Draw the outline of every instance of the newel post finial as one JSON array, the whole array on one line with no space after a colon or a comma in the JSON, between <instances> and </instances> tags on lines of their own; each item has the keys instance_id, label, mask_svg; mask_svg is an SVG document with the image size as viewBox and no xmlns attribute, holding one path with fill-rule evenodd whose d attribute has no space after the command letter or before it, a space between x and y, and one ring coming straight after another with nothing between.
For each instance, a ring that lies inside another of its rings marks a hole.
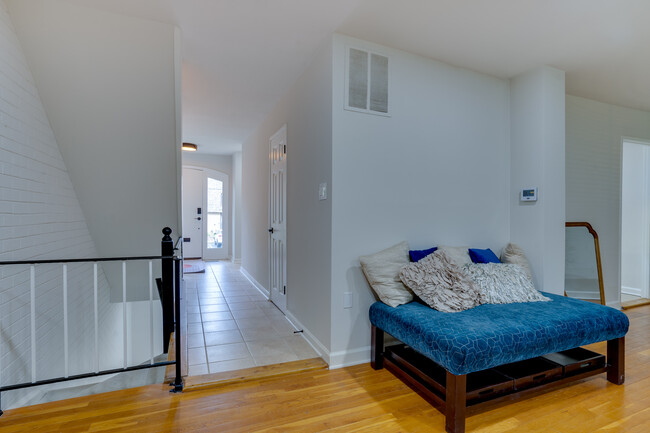
<instances>
[{"instance_id":1,"label":"newel post finial","mask_svg":"<svg viewBox=\"0 0 650 433\"><path fill-rule=\"evenodd\" d=\"M172 231L172 229L168 227L164 227L162 230L162 232L164 235L165 236L161 239L164 241L172 241L171 235Z\"/></svg>"}]
</instances>

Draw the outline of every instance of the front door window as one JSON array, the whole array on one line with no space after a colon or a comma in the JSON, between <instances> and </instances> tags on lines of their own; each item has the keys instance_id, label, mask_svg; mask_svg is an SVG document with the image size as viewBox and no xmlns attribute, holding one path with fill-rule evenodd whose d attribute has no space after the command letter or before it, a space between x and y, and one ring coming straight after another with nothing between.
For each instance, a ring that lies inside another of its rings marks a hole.
<instances>
[{"instance_id":1,"label":"front door window","mask_svg":"<svg viewBox=\"0 0 650 433\"><path fill-rule=\"evenodd\" d=\"M212 178L208 177L207 182L207 249L223 248L223 182Z\"/></svg>"}]
</instances>

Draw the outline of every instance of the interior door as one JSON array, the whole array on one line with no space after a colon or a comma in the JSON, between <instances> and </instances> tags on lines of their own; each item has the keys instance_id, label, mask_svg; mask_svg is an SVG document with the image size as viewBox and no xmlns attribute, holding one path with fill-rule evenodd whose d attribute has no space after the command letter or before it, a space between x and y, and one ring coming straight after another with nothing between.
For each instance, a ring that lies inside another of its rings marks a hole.
<instances>
[{"instance_id":1,"label":"interior door","mask_svg":"<svg viewBox=\"0 0 650 433\"><path fill-rule=\"evenodd\" d=\"M186 259L193 258L202 258L203 244L202 245L203 234L202 224L203 214L203 183L204 175L202 170L183 167L182 174L182 214L183 220L182 224L183 234L183 254Z\"/></svg>"},{"instance_id":2,"label":"interior door","mask_svg":"<svg viewBox=\"0 0 650 433\"><path fill-rule=\"evenodd\" d=\"M286 129L286 124L270 138L270 193L269 208L270 223L269 227L270 239L270 277L271 285L270 296L271 300L282 312L286 313L287 296L286 277L286 257L287 253L286 244L286 158L287 154Z\"/></svg>"},{"instance_id":3,"label":"interior door","mask_svg":"<svg viewBox=\"0 0 650 433\"><path fill-rule=\"evenodd\" d=\"M228 259L229 255L229 230L228 219L229 221L228 198L229 184L227 175L216 171L205 169L205 174L204 187L206 192L204 200L204 219L205 225L203 257L207 260L217 260Z\"/></svg>"}]
</instances>

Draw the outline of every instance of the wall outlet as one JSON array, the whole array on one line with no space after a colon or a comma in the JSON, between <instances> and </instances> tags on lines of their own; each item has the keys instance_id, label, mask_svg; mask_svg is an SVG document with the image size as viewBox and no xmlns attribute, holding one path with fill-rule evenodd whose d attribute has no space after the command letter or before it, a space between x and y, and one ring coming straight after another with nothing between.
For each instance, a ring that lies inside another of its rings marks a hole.
<instances>
[{"instance_id":1,"label":"wall outlet","mask_svg":"<svg viewBox=\"0 0 650 433\"><path fill-rule=\"evenodd\" d=\"M344 295L344 307L345 309L352 308L353 294L352 292L345 292Z\"/></svg>"},{"instance_id":2,"label":"wall outlet","mask_svg":"<svg viewBox=\"0 0 650 433\"><path fill-rule=\"evenodd\" d=\"M319 184L319 200L326 200L327 198L327 183L325 182Z\"/></svg>"}]
</instances>

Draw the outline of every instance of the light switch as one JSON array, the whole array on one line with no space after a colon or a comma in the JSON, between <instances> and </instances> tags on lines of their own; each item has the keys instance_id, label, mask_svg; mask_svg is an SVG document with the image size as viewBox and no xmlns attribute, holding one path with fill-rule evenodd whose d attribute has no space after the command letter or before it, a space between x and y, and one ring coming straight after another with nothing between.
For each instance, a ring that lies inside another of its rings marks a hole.
<instances>
[{"instance_id":1,"label":"light switch","mask_svg":"<svg viewBox=\"0 0 650 433\"><path fill-rule=\"evenodd\" d=\"M352 308L352 302L353 294L350 292L345 292L344 295L344 308L349 309L347 308Z\"/></svg>"},{"instance_id":2,"label":"light switch","mask_svg":"<svg viewBox=\"0 0 650 433\"><path fill-rule=\"evenodd\" d=\"M319 200L326 200L327 198L327 183L325 182L319 184Z\"/></svg>"}]
</instances>

